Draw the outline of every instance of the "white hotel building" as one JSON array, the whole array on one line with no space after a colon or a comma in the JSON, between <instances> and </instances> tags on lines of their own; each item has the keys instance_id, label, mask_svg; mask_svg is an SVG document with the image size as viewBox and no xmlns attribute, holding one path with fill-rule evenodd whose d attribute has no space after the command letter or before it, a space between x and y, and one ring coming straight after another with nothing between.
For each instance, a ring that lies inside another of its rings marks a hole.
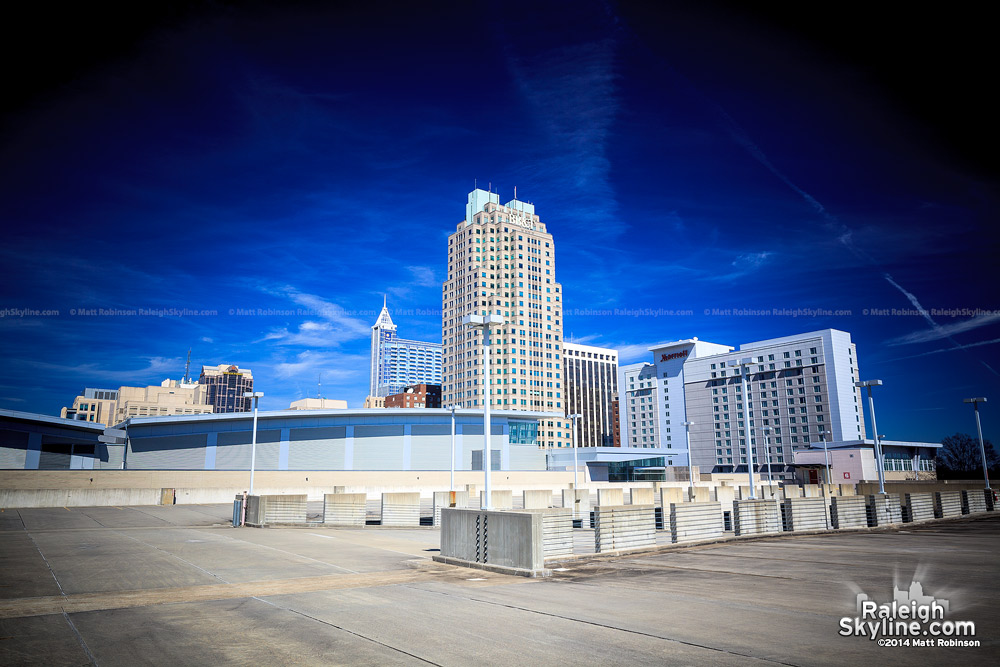
<instances>
[{"instance_id":1,"label":"white hotel building","mask_svg":"<svg viewBox=\"0 0 1000 667\"><path fill-rule=\"evenodd\" d=\"M747 442L749 438L757 468L768 461L776 466L793 464L792 451L826 439L839 442L865 439L864 413L859 390L854 385L859 373L855 346L847 332L830 329L743 344L738 351L730 346L704 342L694 338L651 346L654 361L619 368L620 420L623 446L657 448L687 454L687 441L684 422L689 422L692 462L703 471L730 472L747 464ZM749 399L744 405L740 362L748 364ZM686 465L687 457L682 455L675 464Z\"/></svg>"}]
</instances>

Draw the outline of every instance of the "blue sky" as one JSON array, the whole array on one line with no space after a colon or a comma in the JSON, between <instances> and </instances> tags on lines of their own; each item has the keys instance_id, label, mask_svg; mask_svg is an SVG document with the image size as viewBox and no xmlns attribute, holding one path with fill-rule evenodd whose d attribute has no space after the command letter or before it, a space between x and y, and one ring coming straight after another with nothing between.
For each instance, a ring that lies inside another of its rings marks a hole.
<instances>
[{"instance_id":1,"label":"blue sky","mask_svg":"<svg viewBox=\"0 0 1000 667\"><path fill-rule=\"evenodd\" d=\"M905 26L887 12L858 25L849 14L825 17L750 13L725 4L676 4L656 10L641 2L509 3L190 3L105 17L81 7L57 18L29 9L14 24L38 43L39 53L20 53L0 135L0 219L3 223L0 407L54 414L84 388L153 383L182 376L189 347L193 365L231 363L252 369L266 409L279 409L318 390L359 407L367 391L368 334L385 294L402 337L440 341L440 288L445 275L446 242L475 183L532 202L556 241L557 276L564 286L566 335L590 344L618 347L625 362L649 359L648 344L692 336L726 345L832 327L852 332L864 377L885 380L876 397L879 424L889 439L933 440L975 427L964 397L985 395L1000 403L1000 306L994 277L997 246L994 104L980 89L987 51L962 16L909 17ZM80 315L91 310L180 309L184 315ZM823 311L818 315L717 315L731 309ZM989 402L982 411L986 436L998 441L1000 416ZM892 313L919 308L945 311L929 315ZM58 311L59 315L18 315L15 310ZM592 314L618 308L636 315Z\"/></svg>"}]
</instances>

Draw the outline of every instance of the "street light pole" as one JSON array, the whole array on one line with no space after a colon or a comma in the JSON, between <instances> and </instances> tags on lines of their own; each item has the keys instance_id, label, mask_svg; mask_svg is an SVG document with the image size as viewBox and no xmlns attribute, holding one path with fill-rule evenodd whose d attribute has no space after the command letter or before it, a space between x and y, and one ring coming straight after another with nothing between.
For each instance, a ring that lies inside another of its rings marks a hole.
<instances>
[{"instance_id":1,"label":"street light pole","mask_svg":"<svg viewBox=\"0 0 1000 667\"><path fill-rule=\"evenodd\" d=\"M769 487L772 496L774 495L773 486L772 466L769 451L768 433L771 429L771 427L764 427L762 430L764 437L765 454L764 458L767 463Z\"/></svg>"},{"instance_id":2,"label":"street light pole","mask_svg":"<svg viewBox=\"0 0 1000 667\"><path fill-rule=\"evenodd\" d=\"M257 422L258 416L258 404L259 398L263 396L263 392L244 392L244 398L254 398L254 404L252 433L251 452L250 475L249 495L253 495L254 489L255 459L256 449Z\"/></svg>"},{"instance_id":3,"label":"street light pole","mask_svg":"<svg viewBox=\"0 0 1000 667\"><path fill-rule=\"evenodd\" d=\"M882 380L870 380L868 381L860 381L855 383L855 387L865 387L867 390L871 417L877 473L879 482L880 494L885 494L884 479L884 465L881 444L881 440L876 424L874 406L871 388L874 386L883 386Z\"/></svg>"},{"instance_id":4,"label":"street light pole","mask_svg":"<svg viewBox=\"0 0 1000 667\"><path fill-rule=\"evenodd\" d=\"M489 341L489 327L494 324L503 324L503 317L493 314L478 315L474 314L463 317L463 324L482 330L483 366L484 447L483 456L484 478L484 500L482 509L492 510L491 485L491 435L490 410L491 392L490 387L491 341Z\"/></svg>"},{"instance_id":5,"label":"street light pole","mask_svg":"<svg viewBox=\"0 0 1000 667\"><path fill-rule=\"evenodd\" d=\"M978 403L987 401L986 397L978 397L976 398L964 399L963 402L974 404L974 409L976 420L978 436L981 450L982 462L984 470L985 486L987 490L991 490L984 443L981 429L981 425L978 407Z\"/></svg>"},{"instance_id":6,"label":"street light pole","mask_svg":"<svg viewBox=\"0 0 1000 667\"><path fill-rule=\"evenodd\" d=\"M451 460L450 483L450 489L453 497L455 489L455 465L456 435L455 412L457 406L453 404L450 406L451 418Z\"/></svg>"},{"instance_id":7,"label":"street light pole","mask_svg":"<svg viewBox=\"0 0 1000 667\"><path fill-rule=\"evenodd\" d=\"M573 484L574 504L574 519L579 503L577 502L578 494L578 464L577 441L577 421L582 415L577 413L568 415L572 422L572 428L571 439L574 458L574 480Z\"/></svg>"},{"instance_id":8,"label":"street light pole","mask_svg":"<svg viewBox=\"0 0 1000 667\"><path fill-rule=\"evenodd\" d=\"M741 368L741 380L743 407L743 411L745 426L745 431L748 473L749 477L750 499L756 499L753 469L754 465L754 459L752 443L752 430L750 425L749 406L749 384L747 380L747 375L753 358L745 358L738 361L738 364Z\"/></svg>"},{"instance_id":9,"label":"street light pole","mask_svg":"<svg viewBox=\"0 0 1000 667\"><path fill-rule=\"evenodd\" d=\"M577 436L577 419L581 418L582 414L572 414L567 416L571 419L572 425L571 441L574 457L574 493L578 486L577 472L578 468L577 443L576 434Z\"/></svg>"},{"instance_id":10,"label":"street light pole","mask_svg":"<svg viewBox=\"0 0 1000 667\"><path fill-rule=\"evenodd\" d=\"M832 484L830 468L830 461L826 435L832 435L832 431L825 430L820 432L821 437L823 441L824 447L826 470L826 484L830 485Z\"/></svg>"},{"instance_id":11,"label":"street light pole","mask_svg":"<svg viewBox=\"0 0 1000 667\"><path fill-rule=\"evenodd\" d=\"M690 435L690 427L696 423L688 420L682 423L685 426L687 451L688 455L689 480L690 496L690 500L693 501L695 496L693 475L694 476L691 446Z\"/></svg>"}]
</instances>

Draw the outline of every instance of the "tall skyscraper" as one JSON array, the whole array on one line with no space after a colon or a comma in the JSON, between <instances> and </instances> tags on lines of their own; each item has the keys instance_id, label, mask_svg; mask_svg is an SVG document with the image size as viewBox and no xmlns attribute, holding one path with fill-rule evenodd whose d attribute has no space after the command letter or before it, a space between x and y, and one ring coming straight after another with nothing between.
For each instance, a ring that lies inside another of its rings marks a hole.
<instances>
[{"instance_id":1,"label":"tall skyscraper","mask_svg":"<svg viewBox=\"0 0 1000 667\"><path fill-rule=\"evenodd\" d=\"M565 414L581 414L577 422L577 447L615 447L615 436L616 420L613 403L617 395L618 355L617 350L566 342L563 347L566 394Z\"/></svg>"},{"instance_id":2,"label":"tall skyscraper","mask_svg":"<svg viewBox=\"0 0 1000 667\"><path fill-rule=\"evenodd\" d=\"M397 330L384 301L382 309L372 329L370 355L370 384L369 397L383 397L400 392L408 386L417 384L440 385L442 376L442 344L397 338Z\"/></svg>"},{"instance_id":3,"label":"tall skyscraper","mask_svg":"<svg viewBox=\"0 0 1000 667\"><path fill-rule=\"evenodd\" d=\"M469 193L465 216L448 239L448 274L442 290L442 339L444 360L442 402L443 406L482 407L485 396L481 330L462 324L465 315L501 315L504 323L491 327L491 406L501 410L539 410L563 413L565 408L562 350L563 313L562 288L556 280L554 241L535 213L533 204L514 199L501 206L498 194L477 189ZM537 439L540 446L556 447L570 444L570 432L565 418L541 421Z\"/></svg>"},{"instance_id":4,"label":"tall skyscraper","mask_svg":"<svg viewBox=\"0 0 1000 667\"><path fill-rule=\"evenodd\" d=\"M244 397L244 392L253 392L253 378L250 369L241 369L234 365L222 364L216 366L203 366L198 382L205 390L208 404L214 407L214 412L219 413L245 412L252 410L252 399Z\"/></svg>"}]
</instances>

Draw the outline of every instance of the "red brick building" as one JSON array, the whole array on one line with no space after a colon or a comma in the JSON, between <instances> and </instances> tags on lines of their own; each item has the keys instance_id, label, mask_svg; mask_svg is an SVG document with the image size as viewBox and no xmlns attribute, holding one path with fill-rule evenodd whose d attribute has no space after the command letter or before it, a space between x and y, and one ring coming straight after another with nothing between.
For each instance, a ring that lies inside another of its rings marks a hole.
<instances>
[{"instance_id":1,"label":"red brick building","mask_svg":"<svg viewBox=\"0 0 1000 667\"><path fill-rule=\"evenodd\" d=\"M403 391L395 394L391 394L385 397L385 408L441 408L441 385L435 384L417 384L405 387Z\"/></svg>"}]
</instances>

